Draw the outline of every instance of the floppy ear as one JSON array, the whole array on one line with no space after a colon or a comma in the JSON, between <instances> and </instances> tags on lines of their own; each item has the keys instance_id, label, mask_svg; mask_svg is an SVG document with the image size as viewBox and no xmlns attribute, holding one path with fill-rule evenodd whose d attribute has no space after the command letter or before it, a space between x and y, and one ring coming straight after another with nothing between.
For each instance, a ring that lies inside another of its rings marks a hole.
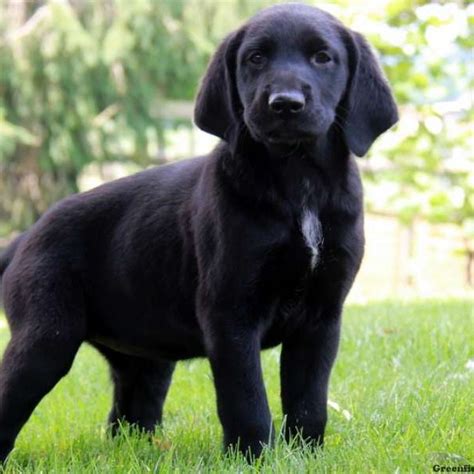
<instances>
[{"instance_id":1,"label":"floppy ear","mask_svg":"<svg viewBox=\"0 0 474 474\"><path fill-rule=\"evenodd\" d=\"M348 44L349 59L351 70L351 76L346 97L346 112L344 132L347 145L352 152L360 157L365 155L375 139L398 121L398 112L388 83L371 48L361 34L353 32L348 32L350 36Z\"/></svg>"},{"instance_id":2,"label":"floppy ear","mask_svg":"<svg viewBox=\"0 0 474 474\"><path fill-rule=\"evenodd\" d=\"M243 33L242 29L226 37L219 47L211 60L206 73L202 81L196 100L194 115L195 124L204 131L215 135L227 141L231 140L233 130L238 124L241 105L237 90L235 77L236 71L236 57Z\"/></svg>"}]
</instances>

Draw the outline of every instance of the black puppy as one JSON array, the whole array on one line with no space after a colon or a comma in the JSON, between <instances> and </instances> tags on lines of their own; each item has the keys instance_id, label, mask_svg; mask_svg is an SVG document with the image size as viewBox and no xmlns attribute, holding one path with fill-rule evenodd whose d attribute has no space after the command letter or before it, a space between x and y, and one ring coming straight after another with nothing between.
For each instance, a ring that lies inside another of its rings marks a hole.
<instances>
[{"instance_id":1,"label":"black puppy","mask_svg":"<svg viewBox=\"0 0 474 474\"><path fill-rule=\"evenodd\" d=\"M363 156L377 137L397 121L397 111L390 90L366 41L325 12L306 6L291 4L267 8L225 39L211 62L197 98L195 120L199 127L224 139L210 155L142 172L69 198L56 205L10 247L2 259L4 303L12 334L0 368L0 459L5 460L18 433L38 403L68 371L81 344L88 341L110 361L115 388L110 424L122 419L150 431L161 421L162 409L176 360L202 356L210 358L217 395L218 413L224 429L225 445L238 445L242 452L259 455L263 444L271 442L272 422L261 373L260 349L281 344L281 393L288 437L300 431L303 437L321 445L326 424L328 379L337 351L343 303L360 265L364 249L362 189L352 152Z\"/></svg>"}]
</instances>

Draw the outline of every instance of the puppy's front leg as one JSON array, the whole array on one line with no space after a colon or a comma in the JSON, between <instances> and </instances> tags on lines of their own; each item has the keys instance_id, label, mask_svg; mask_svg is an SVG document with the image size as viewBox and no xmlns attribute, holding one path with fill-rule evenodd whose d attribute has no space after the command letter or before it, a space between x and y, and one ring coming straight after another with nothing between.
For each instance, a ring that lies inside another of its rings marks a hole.
<instances>
[{"instance_id":1,"label":"puppy's front leg","mask_svg":"<svg viewBox=\"0 0 474 474\"><path fill-rule=\"evenodd\" d=\"M302 330L283 342L281 357L281 389L283 412L286 416L286 438L290 438L296 434L300 434L304 439L318 445L323 445L325 427L327 419L327 398L329 377L337 352L340 328L340 317L336 314L333 318L321 321L317 328Z\"/></svg>"},{"instance_id":2,"label":"puppy's front leg","mask_svg":"<svg viewBox=\"0 0 474 474\"><path fill-rule=\"evenodd\" d=\"M220 312L212 317L214 323L206 335L209 358L211 363L216 391L218 414L224 430L224 442L226 447L238 447L241 452L249 458L260 455L264 444L269 444L273 432L271 416L264 386L260 360L260 338L257 330L241 324L243 319L231 313Z\"/></svg>"}]
</instances>

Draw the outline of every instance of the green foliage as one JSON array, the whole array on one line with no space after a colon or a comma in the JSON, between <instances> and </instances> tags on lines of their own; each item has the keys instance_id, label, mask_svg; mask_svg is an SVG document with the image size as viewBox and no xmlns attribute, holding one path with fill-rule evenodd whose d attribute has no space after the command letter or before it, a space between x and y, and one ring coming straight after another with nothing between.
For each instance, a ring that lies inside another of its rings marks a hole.
<instances>
[{"instance_id":1,"label":"green foliage","mask_svg":"<svg viewBox=\"0 0 474 474\"><path fill-rule=\"evenodd\" d=\"M192 34L187 29L185 3L166 0L158 2L118 0L114 2L84 2L73 8L69 3L51 1L35 10L26 4L15 4L23 17L19 24L14 24L15 17L4 1L0 25L0 141L1 193L5 197L4 212L13 216L13 226L26 226L55 200L68 193L76 191L77 178L84 166L93 161L130 160L145 165L151 161L163 125L153 115L152 106L157 99L178 97L191 99L200 73L205 67L208 55L194 46Z\"/></svg>"},{"instance_id":2,"label":"green foliage","mask_svg":"<svg viewBox=\"0 0 474 474\"><path fill-rule=\"evenodd\" d=\"M474 71L472 64L474 9L458 3L441 4L420 2L414 9L412 2L393 2L385 35L377 28L384 19L373 17L375 34L370 35L373 43L381 53L386 72L394 89L401 111L401 121L394 133L373 150L373 166L377 171L369 175L378 186L377 192L369 202L371 209L393 210L406 224L421 216L435 222L452 223L462 226L468 237L474 238L470 223L474 217L474 162L473 158L474 140L472 129L474 114L472 106L472 89L474 85ZM383 182L393 184L381 198ZM382 166L377 170L377 156Z\"/></svg>"}]
</instances>

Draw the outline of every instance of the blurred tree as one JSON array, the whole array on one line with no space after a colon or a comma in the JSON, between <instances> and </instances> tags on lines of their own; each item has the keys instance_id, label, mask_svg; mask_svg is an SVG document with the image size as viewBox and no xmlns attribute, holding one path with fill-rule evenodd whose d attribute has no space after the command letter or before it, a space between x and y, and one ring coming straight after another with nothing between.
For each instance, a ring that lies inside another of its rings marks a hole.
<instances>
[{"instance_id":1,"label":"blurred tree","mask_svg":"<svg viewBox=\"0 0 474 474\"><path fill-rule=\"evenodd\" d=\"M192 32L184 20L186 2L163 0L159 2L135 1L74 2L54 1L33 3L5 0L1 3L0 28L0 185L3 213L12 217L11 228L29 226L56 199L77 190L77 176L90 161L130 160L144 164L149 163L160 136L162 124L152 116L150 105L159 97L192 98L196 82L207 61L208 51L195 47Z\"/></svg>"},{"instance_id":2,"label":"blurred tree","mask_svg":"<svg viewBox=\"0 0 474 474\"><path fill-rule=\"evenodd\" d=\"M368 195L368 209L389 211L396 215L409 227L413 228L414 221L421 217L433 222L456 224L462 228L465 237L462 251L466 256L466 280L474 285L472 270L474 251L474 137L472 127L474 116L473 99L474 75L473 48L474 4L400 1L390 2L386 11L370 16L370 25L364 24L364 31L368 26L370 40L381 53L385 69L393 86L402 111L400 123L395 132L385 137L372 152L365 174L375 185L375 193Z\"/></svg>"}]
</instances>

